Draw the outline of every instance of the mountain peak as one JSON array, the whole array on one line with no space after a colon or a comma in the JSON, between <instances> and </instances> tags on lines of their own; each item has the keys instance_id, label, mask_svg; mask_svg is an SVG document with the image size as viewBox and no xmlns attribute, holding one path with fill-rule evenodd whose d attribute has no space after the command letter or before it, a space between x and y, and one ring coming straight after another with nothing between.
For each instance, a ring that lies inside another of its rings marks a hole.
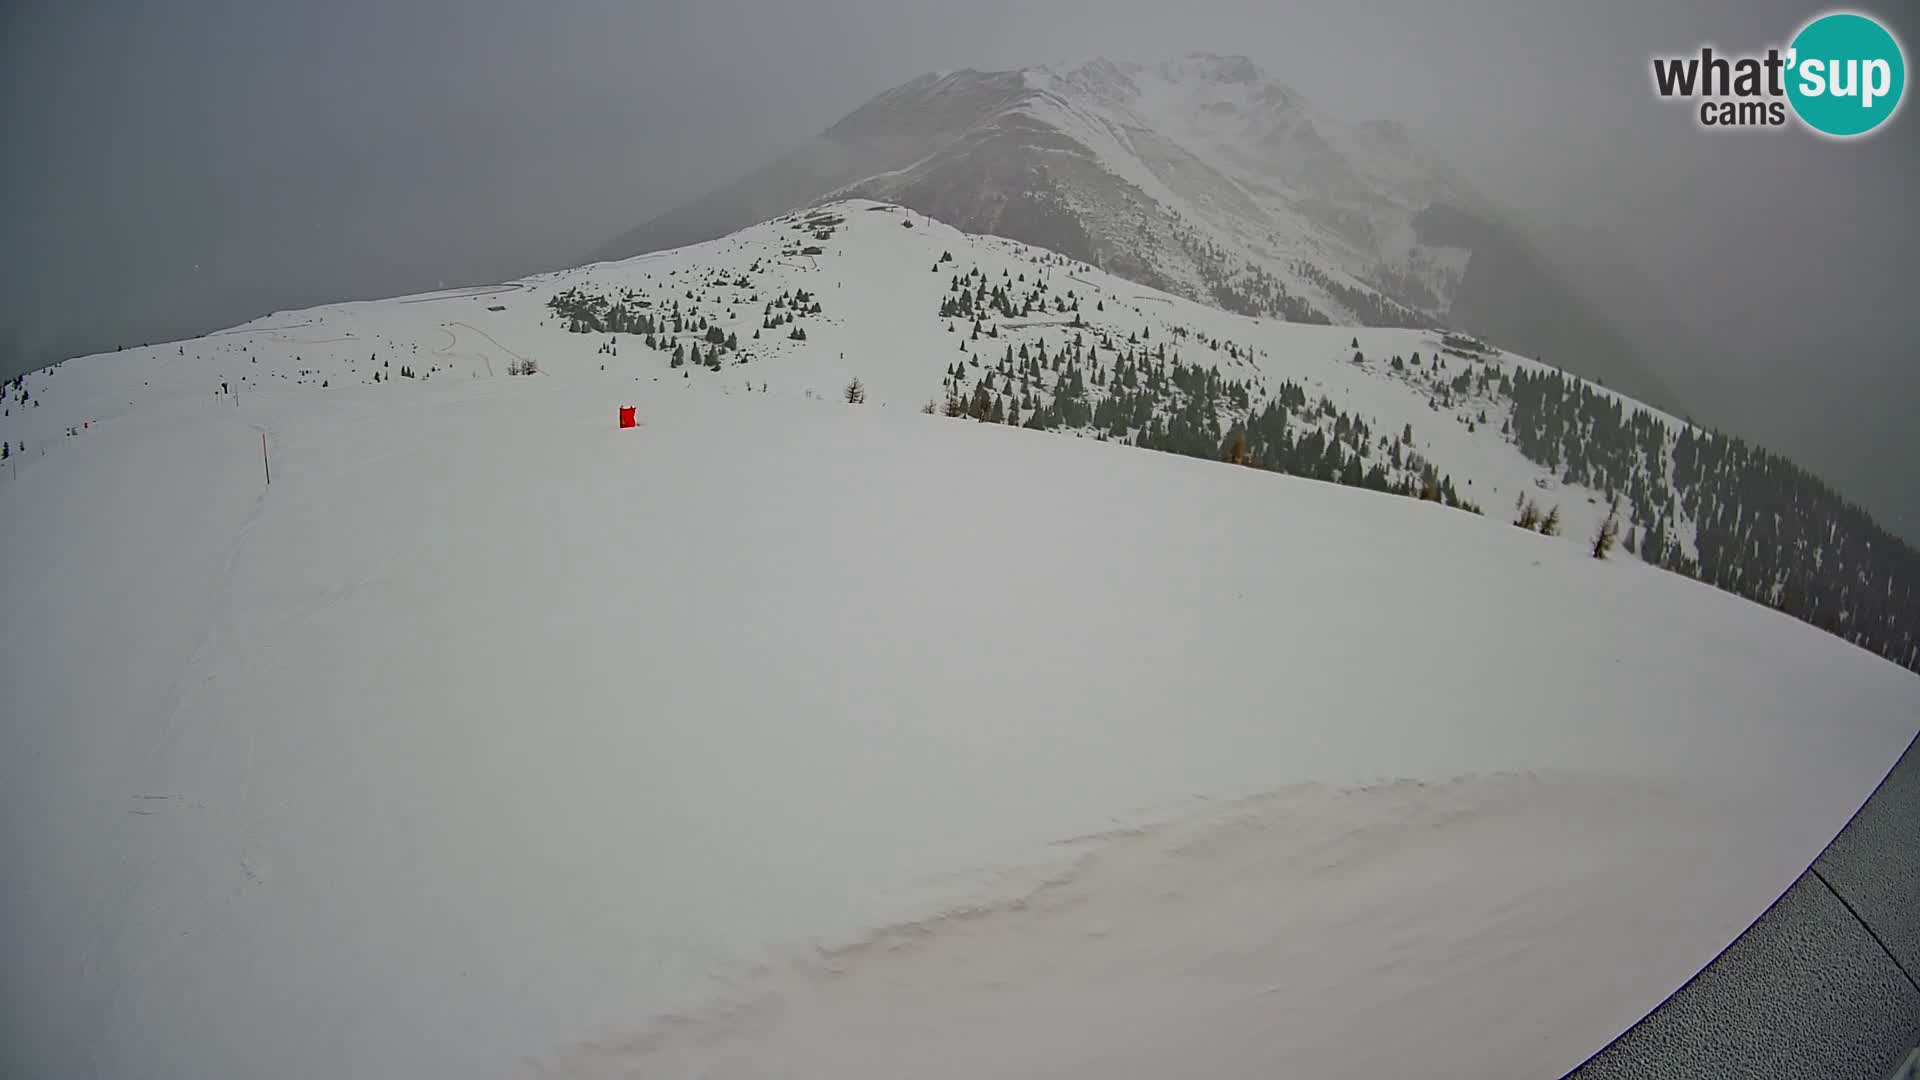
<instances>
[{"instance_id":1,"label":"mountain peak","mask_svg":"<svg viewBox=\"0 0 1920 1080\"><path fill-rule=\"evenodd\" d=\"M1241 84L1271 81L1266 72L1247 56L1235 54L1221 54L1209 52L1192 52L1161 66L1177 71L1198 75L1208 81Z\"/></svg>"},{"instance_id":2,"label":"mountain peak","mask_svg":"<svg viewBox=\"0 0 1920 1080\"><path fill-rule=\"evenodd\" d=\"M1244 54L1198 51L1146 62L1091 55L1012 71L932 71L872 98L809 144L737 185L635 231L600 254L611 259L706 239L826 198L857 196L897 203L961 228L1023 240L1171 291L1243 312L1318 322L1426 326L1442 319L1465 267L1465 252L1425 250L1412 226L1413 216L1434 201L1477 206L1472 193L1394 127L1356 128L1326 114Z\"/></svg>"},{"instance_id":3,"label":"mountain peak","mask_svg":"<svg viewBox=\"0 0 1920 1080\"><path fill-rule=\"evenodd\" d=\"M1197 51L1152 63L1113 60L1105 57L1075 58L1024 70L1030 84L1040 87L1065 87L1098 92L1120 92L1130 98L1140 93L1142 84L1160 84L1192 94L1231 94L1246 97L1250 106L1268 109L1305 107L1308 99L1282 82L1246 55Z\"/></svg>"}]
</instances>

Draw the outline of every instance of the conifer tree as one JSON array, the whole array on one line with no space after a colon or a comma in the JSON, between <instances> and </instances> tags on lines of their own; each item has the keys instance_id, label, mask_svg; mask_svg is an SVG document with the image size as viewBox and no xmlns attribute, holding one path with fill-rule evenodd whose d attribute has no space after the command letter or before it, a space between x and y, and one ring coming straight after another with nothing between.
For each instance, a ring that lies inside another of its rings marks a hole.
<instances>
[{"instance_id":1,"label":"conifer tree","mask_svg":"<svg viewBox=\"0 0 1920 1080\"><path fill-rule=\"evenodd\" d=\"M1596 533L1592 551L1595 559L1604 559L1615 545L1619 532L1619 501L1616 497L1611 504L1608 514Z\"/></svg>"}]
</instances>

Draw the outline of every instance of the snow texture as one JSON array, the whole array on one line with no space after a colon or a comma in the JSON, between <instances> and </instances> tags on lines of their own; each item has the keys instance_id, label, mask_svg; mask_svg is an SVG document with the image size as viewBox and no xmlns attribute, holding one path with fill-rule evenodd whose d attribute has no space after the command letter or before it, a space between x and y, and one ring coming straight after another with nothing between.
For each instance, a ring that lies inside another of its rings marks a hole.
<instances>
[{"instance_id":1,"label":"snow texture","mask_svg":"<svg viewBox=\"0 0 1920 1080\"><path fill-rule=\"evenodd\" d=\"M1379 1077L1415 1060L1437 1076L1556 1076L1604 1045L1692 975L1788 887L1867 796L1917 730L1920 680L1815 628L1633 560L1594 561L1583 548L1599 510L1569 491L1566 541L1512 529L1499 512L1543 477L1492 430L1437 415L1408 381L1348 357L1433 348L1423 332L1293 326L1226 315L1000 240L969 237L885 207L849 203L819 256L791 255L796 221L778 221L708 245L495 287L278 314L207 338L79 359L25 380L36 407L12 399L0 438L29 447L0 472L0 739L2 1074L33 1076L1245 1076ZM1088 440L917 413L960 353L935 312L952 275L977 264L1101 298L1114 333L1183 327L1247 346L1246 377L1301 380L1392 432L1404 421L1494 516ZM719 371L677 368L629 335L569 334L546 301L574 285L698 304L743 340ZM766 300L800 288L824 308L754 342ZM856 374L869 403L838 400Z\"/></svg>"}]
</instances>

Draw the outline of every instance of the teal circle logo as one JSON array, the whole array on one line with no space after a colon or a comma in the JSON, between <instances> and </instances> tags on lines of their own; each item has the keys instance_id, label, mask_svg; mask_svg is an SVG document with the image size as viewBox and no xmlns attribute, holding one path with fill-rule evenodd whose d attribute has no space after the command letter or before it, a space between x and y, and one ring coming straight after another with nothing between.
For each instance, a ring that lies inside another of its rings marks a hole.
<instances>
[{"instance_id":1,"label":"teal circle logo","mask_svg":"<svg viewBox=\"0 0 1920 1080\"><path fill-rule=\"evenodd\" d=\"M1787 95L1795 112L1808 127L1829 137L1848 138L1866 134L1881 126L1897 112L1904 90L1904 58L1899 44L1890 32L1872 18L1847 11L1818 17L1801 29L1790 44Z\"/></svg>"}]
</instances>

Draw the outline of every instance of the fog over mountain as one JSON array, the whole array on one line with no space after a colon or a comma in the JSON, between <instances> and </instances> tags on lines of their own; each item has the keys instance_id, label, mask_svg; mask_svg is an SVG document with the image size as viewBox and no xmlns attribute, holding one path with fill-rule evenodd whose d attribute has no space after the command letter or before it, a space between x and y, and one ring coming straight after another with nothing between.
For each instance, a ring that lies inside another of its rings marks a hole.
<instances>
[{"instance_id":1,"label":"fog over mountain","mask_svg":"<svg viewBox=\"0 0 1920 1080\"><path fill-rule=\"evenodd\" d=\"M1633 309L1620 332L1656 363L1658 380L1699 419L1745 433L1805 463L1909 536L1920 532L1913 474L1920 450L1909 416L1920 392L1910 366L1920 322L1905 294L1920 276L1920 233L1910 201L1920 150L1910 109L1873 139L1838 145L1793 131L1711 136L1648 88L1647 57L1711 42L1730 50L1780 44L1815 8L1782 2L1555 4L1334 4L1005 2L911 12L873 0L835 0L803 6L423 3L396 7L353 0L316 10L218 2L7 9L0 17L1 138L11 167L0 174L0 363L9 373L77 353L210 330L274 309L509 277L572 263L627 229L691 202L797 149L881 91L935 71L1073 68L1095 57L1153 65L1196 50L1245 56L1340 124L1394 120L1505 213L1530 223L1532 242L1594 310ZM1910 7L1865 3L1909 42L1920 38Z\"/></svg>"},{"instance_id":2,"label":"fog over mountain","mask_svg":"<svg viewBox=\"0 0 1920 1080\"><path fill-rule=\"evenodd\" d=\"M1813 12L1781 2L987 0L931 7L858 0L243 2L0 4L0 368L0 520L0 1076L362 1076L1098 1077L1385 1076L1587 1076L1752 1072L1881 1080L1920 1038L1902 928L1920 715L1920 353L1917 116L1864 141L1698 128L1696 105L1657 97L1650 56L1768 50ZM1920 42L1907 0L1891 25Z\"/></svg>"}]
</instances>

